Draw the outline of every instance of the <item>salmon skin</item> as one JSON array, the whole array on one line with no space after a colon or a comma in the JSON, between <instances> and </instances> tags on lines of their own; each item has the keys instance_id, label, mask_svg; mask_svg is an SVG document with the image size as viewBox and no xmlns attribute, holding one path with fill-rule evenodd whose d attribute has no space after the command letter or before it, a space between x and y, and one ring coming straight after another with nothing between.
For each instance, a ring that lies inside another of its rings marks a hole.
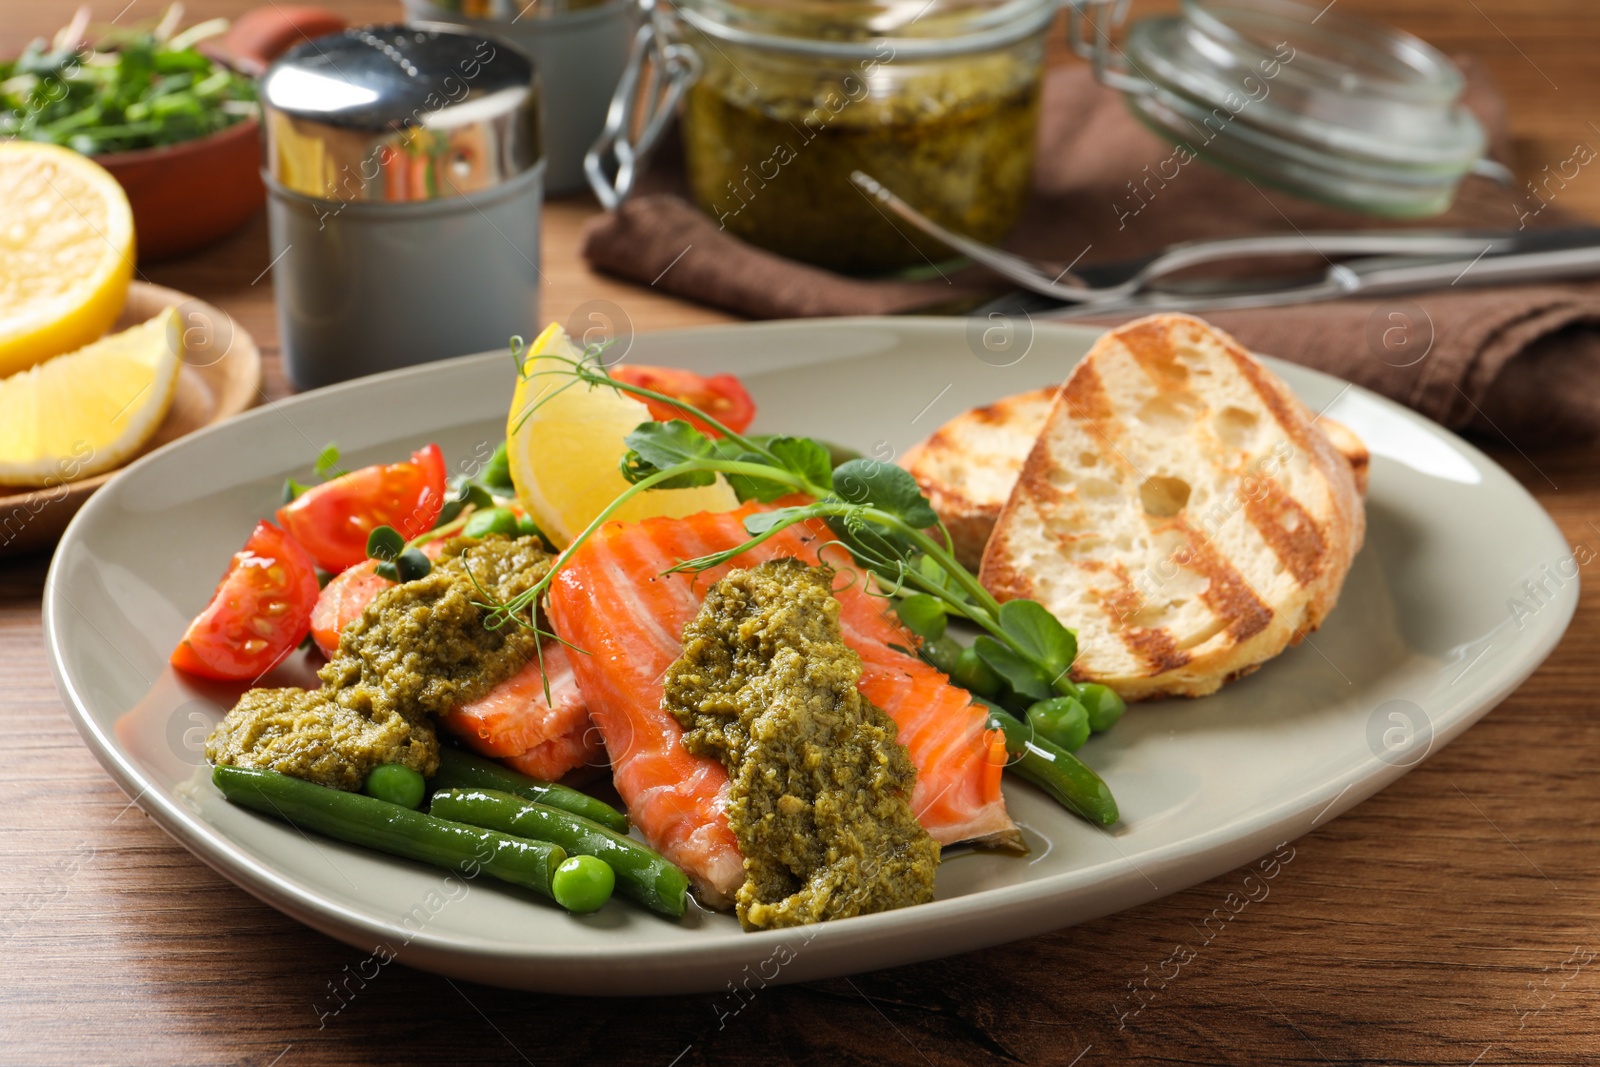
<instances>
[{"instance_id":1,"label":"salmon skin","mask_svg":"<svg viewBox=\"0 0 1600 1067\"><path fill-rule=\"evenodd\" d=\"M918 772L911 806L922 824L941 845L974 840L1020 848L1021 834L1007 813L999 781L1006 760L1002 735L987 728L987 714L941 672L908 651L916 641L894 618L886 600L863 591L866 574L856 571L848 555L826 529L791 527L727 563L696 575L663 573L681 561L732 548L750 539L742 520L763 506L751 504L732 512L604 526L575 551L553 581L547 609L557 633L585 653L570 656L574 674L609 753L616 786L635 824L651 844L690 874L707 904L725 904L743 882L743 860L724 813L730 783L719 761L691 756L681 745L682 728L661 706L664 672L681 653L682 628L697 612L706 589L731 570L786 556L816 565L820 549L838 573L834 582L844 642L862 658L862 694L891 716Z\"/></svg>"},{"instance_id":2,"label":"salmon skin","mask_svg":"<svg viewBox=\"0 0 1600 1067\"><path fill-rule=\"evenodd\" d=\"M604 758L600 735L593 725L573 675L568 653L558 642L545 641L542 651L544 674L537 658L478 700L449 712L440 723L479 754L497 759L532 777L555 781L579 766L599 764ZM312 635L327 657L333 657L344 628L360 616L373 599L396 583L375 574L378 560L368 560L335 576L323 590L313 613ZM423 548L430 558L437 558L445 543L435 540ZM546 702L544 690L546 672L550 683L550 699Z\"/></svg>"}]
</instances>

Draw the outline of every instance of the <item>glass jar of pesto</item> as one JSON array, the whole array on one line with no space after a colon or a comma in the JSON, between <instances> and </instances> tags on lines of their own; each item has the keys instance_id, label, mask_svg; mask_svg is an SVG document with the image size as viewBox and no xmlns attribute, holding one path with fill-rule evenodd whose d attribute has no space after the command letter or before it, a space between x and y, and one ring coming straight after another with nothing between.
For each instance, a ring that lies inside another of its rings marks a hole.
<instances>
[{"instance_id":1,"label":"glass jar of pesto","mask_svg":"<svg viewBox=\"0 0 1600 1067\"><path fill-rule=\"evenodd\" d=\"M636 42L636 55L653 60L646 92L664 83L654 118L682 97L681 123L688 183L695 201L725 229L761 248L841 272L873 272L928 265L951 255L947 248L891 220L850 181L861 170L946 227L987 243L1001 240L1017 222L1029 189L1038 119L1045 34L1057 9L1057 0L681 0L659 8ZM589 179L608 206L625 196L650 137L628 142L621 123L590 152ZM608 148L616 154L617 179L609 182L603 162ZM626 77L616 101L639 87Z\"/></svg>"}]
</instances>

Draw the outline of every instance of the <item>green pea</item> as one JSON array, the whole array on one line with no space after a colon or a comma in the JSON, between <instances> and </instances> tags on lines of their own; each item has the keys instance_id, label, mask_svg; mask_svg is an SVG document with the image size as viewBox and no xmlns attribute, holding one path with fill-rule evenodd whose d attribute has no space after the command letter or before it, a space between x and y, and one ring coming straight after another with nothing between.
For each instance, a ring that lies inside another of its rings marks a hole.
<instances>
[{"instance_id":1,"label":"green pea","mask_svg":"<svg viewBox=\"0 0 1600 1067\"><path fill-rule=\"evenodd\" d=\"M424 777L413 769L402 764L381 764L368 774L362 791L372 797L410 809L420 808L426 789Z\"/></svg>"},{"instance_id":2,"label":"green pea","mask_svg":"<svg viewBox=\"0 0 1600 1067\"><path fill-rule=\"evenodd\" d=\"M541 540L545 540L542 530L530 516L522 515L517 517L516 537L536 537Z\"/></svg>"},{"instance_id":3,"label":"green pea","mask_svg":"<svg viewBox=\"0 0 1600 1067\"><path fill-rule=\"evenodd\" d=\"M487 463L480 477L481 482L493 488L510 491L513 487L509 466L507 442L501 441Z\"/></svg>"},{"instance_id":4,"label":"green pea","mask_svg":"<svg viewBox=\"0 0 1600 1067\"><path fill-rule=\"evenodd\" d=\"M950 672L951 679L957 684L981 696L992 696L1000 692L1002 685L1002 679L979 655L975 649L969 646L962 649Z\"/></svg>"},{"instance_id":5,"label":"green pea","mask_svg":"<svg viewBox=\"0 0 1600 1067\"><path fill-rule=\"evenodd\" d=\"M1037 733L1053 743L1070 752L1074 752L1086 742L1090 734L1090 725L1087 711L1081 701L1071 697L1057 697L1034 703L1027 711L1027 720Z\"/></svg>"},{"instance_id":6,"label":"green pea","mask_svg":"<svg viewBox=\"0 0 1600 1067\"><path fill-rule=\"evenodd\" d=\"M962 646L950 636L942 636L926 642L920 647L923 657L947 675L953 674L958 659L962 651Z\"/></svg>"},{"instance_id":7,"label":"green pea","mask_svg":"<svg viewBox=\"0 0 1600 1067\"><path fill-rule=\"evenodd\" d=\"M551 882L551 893L556 902L568 910L577 913L588 913L599 909L610 899L615 885L615 872L605 861L590 855L573 855L557 866Z\"/></svg>"},{"instance_id":8,"label":"green pea","mask_svg":"<svg viewBox=\"0 0 1600 1067\"><path fill-rule=\"evenodd\" d=\"M945 635L947 615L943 605L938 599L928 594L918 593L901 599L896 606L896 613L907 628L917 635L929 641L935 640Z\"/></svg>"},{"instance_id":9,"label":"green pea","mask_svg":"<svg viewBox=\"0 0 1600 1067\"><path fill-rule=\"evenodd\" d=\"M512 537L517 536L518 529L517 517L509 509L497 507L475 512L467 519L462 532L466 537L481 538L496 534Z\"/></svg>"},{"instance_id":10,"label":"green pea","mask_svg":"<svg viewBox=\"0 0 1600 1067\"><path fill-rule=\"evenodd\" d=\"M1090 683L1080 686L1079 698L1086 709L1091 731L1097 733L1107 730L1121 718L1126 709L1126 704L1119 694L1107 686L1096 683Z\"/></svg>"}]
</instances>

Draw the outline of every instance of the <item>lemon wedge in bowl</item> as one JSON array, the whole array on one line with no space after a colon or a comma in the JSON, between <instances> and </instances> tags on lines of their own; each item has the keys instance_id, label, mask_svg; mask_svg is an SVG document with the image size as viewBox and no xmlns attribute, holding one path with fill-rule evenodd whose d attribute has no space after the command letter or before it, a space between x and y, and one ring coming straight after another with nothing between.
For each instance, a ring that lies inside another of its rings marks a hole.
<instances>
[{"instance_id":1,"label":"lemon wedge in bowl","mask_svg":"<svg viewBox=\"0 0 1600 1067\"><path fill-rule=\"evenodd\" d=\"M134 261L134 228L127 195L107 170L85 157L59 146L23 141L0 142L0 324L0 376L13 374L48 358L88 345L112 327L127 298Z\"/></svg>"},{"instance_id":2,"label":"lemon wedge in bowl","mask_svg":"<svg viewBox=\"0 0 1600 1067\"><path fill-rule=\"evenodd\" d=\"M176 310L170 309L144 323L103 338L67 355L59 356L0 381L0 485L49 486L116 468L129 460L152 437L171 407L181 366L181 331Z\"/></svg>"},{"instance_id":3,"label":"lemon wedge in bowl","mask_svg":"<svg viewBox=\"0 0 1600 1067\"><path fill-rule=\"evenodd\" d=\"M537 338L527 353L508 416L507 443L509 464L518 499L554 544L565 548L630 485L620 473L619 463L628 451L624 438L637 426L652 419L645 404L613 388L585 383L560 372L583 355L559 324L552 324ZM734 510L740 501L720 474L714 484L697 488L648 490L630 499L610 517L625 522L660 516L677 518L708 511Z\"/></svg>"}]
</instances>

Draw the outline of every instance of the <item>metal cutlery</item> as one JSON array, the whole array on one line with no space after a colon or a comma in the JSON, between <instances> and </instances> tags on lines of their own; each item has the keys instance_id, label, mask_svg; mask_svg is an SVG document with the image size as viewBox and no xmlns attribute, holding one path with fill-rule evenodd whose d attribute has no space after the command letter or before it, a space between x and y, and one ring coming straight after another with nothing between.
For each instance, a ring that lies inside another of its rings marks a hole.
<instances>
[{"instance_id":1,"label":"metal cutlery","mask_svg":"<svg viewBox=\"0 0 1600 1067\"><path fill-rule=\"evenodd\" d=\"M1451 286L1541 281L1600 274L1600 227L1520 231L1455 229L1301 232L1194 241L1174 245L1153 256L1087 266L1043 264L956 234L921 213L868 175L857 170L851 180L888 211L1043 300L1009 296L986 307L1025 308L1057 318L1077 318L1133 310L1196 310L1277 306L1363 295L1384 295ZM1284 281L1282 276L1177 282L1171 276L1197 266L1266 257L1304 257L1318 254L1329 262L1319 278Z\"/></svg>"}]
</instances>

